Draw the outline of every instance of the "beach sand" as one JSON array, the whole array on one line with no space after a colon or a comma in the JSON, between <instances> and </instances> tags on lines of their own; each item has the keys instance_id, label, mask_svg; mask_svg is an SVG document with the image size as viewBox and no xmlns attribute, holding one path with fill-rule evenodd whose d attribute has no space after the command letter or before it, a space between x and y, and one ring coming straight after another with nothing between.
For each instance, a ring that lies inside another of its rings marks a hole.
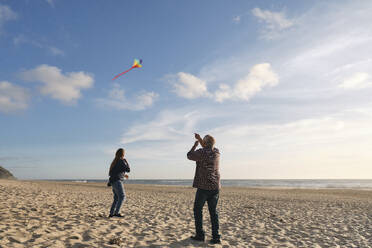
<instances>
[{"instance_id":1,"label":"beach sand","mask_svg":"<svg viewBox=\"0 0 372 248\"><path fill-rule=\"evenodd\" d=\"M19 247L227 247L372 247L372 191L353 190L275 189L264 189L225 187L221 192L219 205L222 245L212 245L190 240L189 237L194 234L193 205L195 190L190 187L139 185L125 185L127 200L123 205L121 212L126 218L106 218L112 201L112 190L103 183L86 183L0 180L0 248ZM211 232L208 209L204 207L204 227L209 241ZM115 241L121 244L109 244Z\"/></svg>"}]
</instances>

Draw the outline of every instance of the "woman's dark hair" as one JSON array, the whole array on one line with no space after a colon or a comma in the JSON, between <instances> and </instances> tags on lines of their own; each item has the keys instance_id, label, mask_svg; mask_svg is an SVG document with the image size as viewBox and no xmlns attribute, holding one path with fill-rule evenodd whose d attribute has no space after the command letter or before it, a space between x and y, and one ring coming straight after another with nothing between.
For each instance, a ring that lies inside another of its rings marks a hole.
<instances>
[{"instance_id":1,"label":"woman's dark hair","mask_svg":"<svg viewBox=\"0 0 372 248\"><path fill-rule=\"evenodd\" d=\"M110 176L111 172L111 171L116 163L117 163L120 158L123 157L124 153L124 149L122 148L120 148L116 151L115 156L115 157L112 162L110 166L109 173Z\"/></svg>"}]
</instances>

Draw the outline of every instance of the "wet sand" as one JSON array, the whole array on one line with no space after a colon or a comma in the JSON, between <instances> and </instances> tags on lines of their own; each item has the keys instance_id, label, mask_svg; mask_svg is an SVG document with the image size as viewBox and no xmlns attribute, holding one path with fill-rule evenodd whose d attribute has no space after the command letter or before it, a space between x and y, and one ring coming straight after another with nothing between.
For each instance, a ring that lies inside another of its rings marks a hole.
<instances>
[{"instance_id":1,"label":"wet sand","mask_svg":"<svg viewBox=\"0 0 372 248\"><path fill-rule=\"evenodd\" d=\"M189 237L194 234L193 212L192 211L195 189L188 187L141 185L125 185L127 199L121 211L125 218L107 218L112 199L112 189L101 183L86 183L0 180L0 248L22 247L230 247L372 247L372 191L354 190L268 189L225 187L221 192L219 205L222 245L212 245L190 240ZM208 241L211 237L209 214L206 205L204 211L204 225Z\"/></svg>"}]
</instances>

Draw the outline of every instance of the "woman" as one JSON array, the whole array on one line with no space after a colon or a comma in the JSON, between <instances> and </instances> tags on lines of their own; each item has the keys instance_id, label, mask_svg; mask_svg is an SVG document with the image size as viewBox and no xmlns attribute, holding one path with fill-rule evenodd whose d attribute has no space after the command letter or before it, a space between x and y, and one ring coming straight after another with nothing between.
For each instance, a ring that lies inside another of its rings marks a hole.
<instances>
[{"instance_id":1,"label":"woman","mask_svg":"<svg viewBox=\"0 0 372 248\"><path fill-rule=\"evenodd\" d=\"M119 213L122 204L125 199L125 193L124 189L123 184L124 177L128 179L128 175L125 175L125 172L130 172L130 168L128 163L124 157L125 152L123 148L119 148L116 152L115 157L111 164L109 172L109 184L112 188L114 195L114 199L110 211L109 218L114 217L124 217Z\"/></svg>"}]
</instances>

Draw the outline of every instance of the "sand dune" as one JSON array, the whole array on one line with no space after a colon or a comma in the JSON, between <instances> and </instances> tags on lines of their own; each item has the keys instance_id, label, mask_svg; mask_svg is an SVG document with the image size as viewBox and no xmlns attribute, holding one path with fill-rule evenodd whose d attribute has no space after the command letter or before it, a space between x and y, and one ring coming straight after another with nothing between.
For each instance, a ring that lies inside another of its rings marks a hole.
<instances>
[{"instance_id":1,"label":"sand dune","mask_svg":"<svg viewBox=\"0 0 372 248\"><path fill-rule=\"evenodd\" d=\"M112 198L111 190L103 184L93 183L74 183L0 180L0 248L19 247L226 247L372 247L372 191L342 190L261 189L235 188L223 188L219 204L221 233L223 241L221 245L211 245L207 243L199 243L189 239L194 230L192 207L195 190L190 187L176 187L141 185L126 185L127 200L122 209L123 219L107 217ZM210 239L210 223L207 207L204 211L205 230Z\"/></svg>"}]
</instances>

